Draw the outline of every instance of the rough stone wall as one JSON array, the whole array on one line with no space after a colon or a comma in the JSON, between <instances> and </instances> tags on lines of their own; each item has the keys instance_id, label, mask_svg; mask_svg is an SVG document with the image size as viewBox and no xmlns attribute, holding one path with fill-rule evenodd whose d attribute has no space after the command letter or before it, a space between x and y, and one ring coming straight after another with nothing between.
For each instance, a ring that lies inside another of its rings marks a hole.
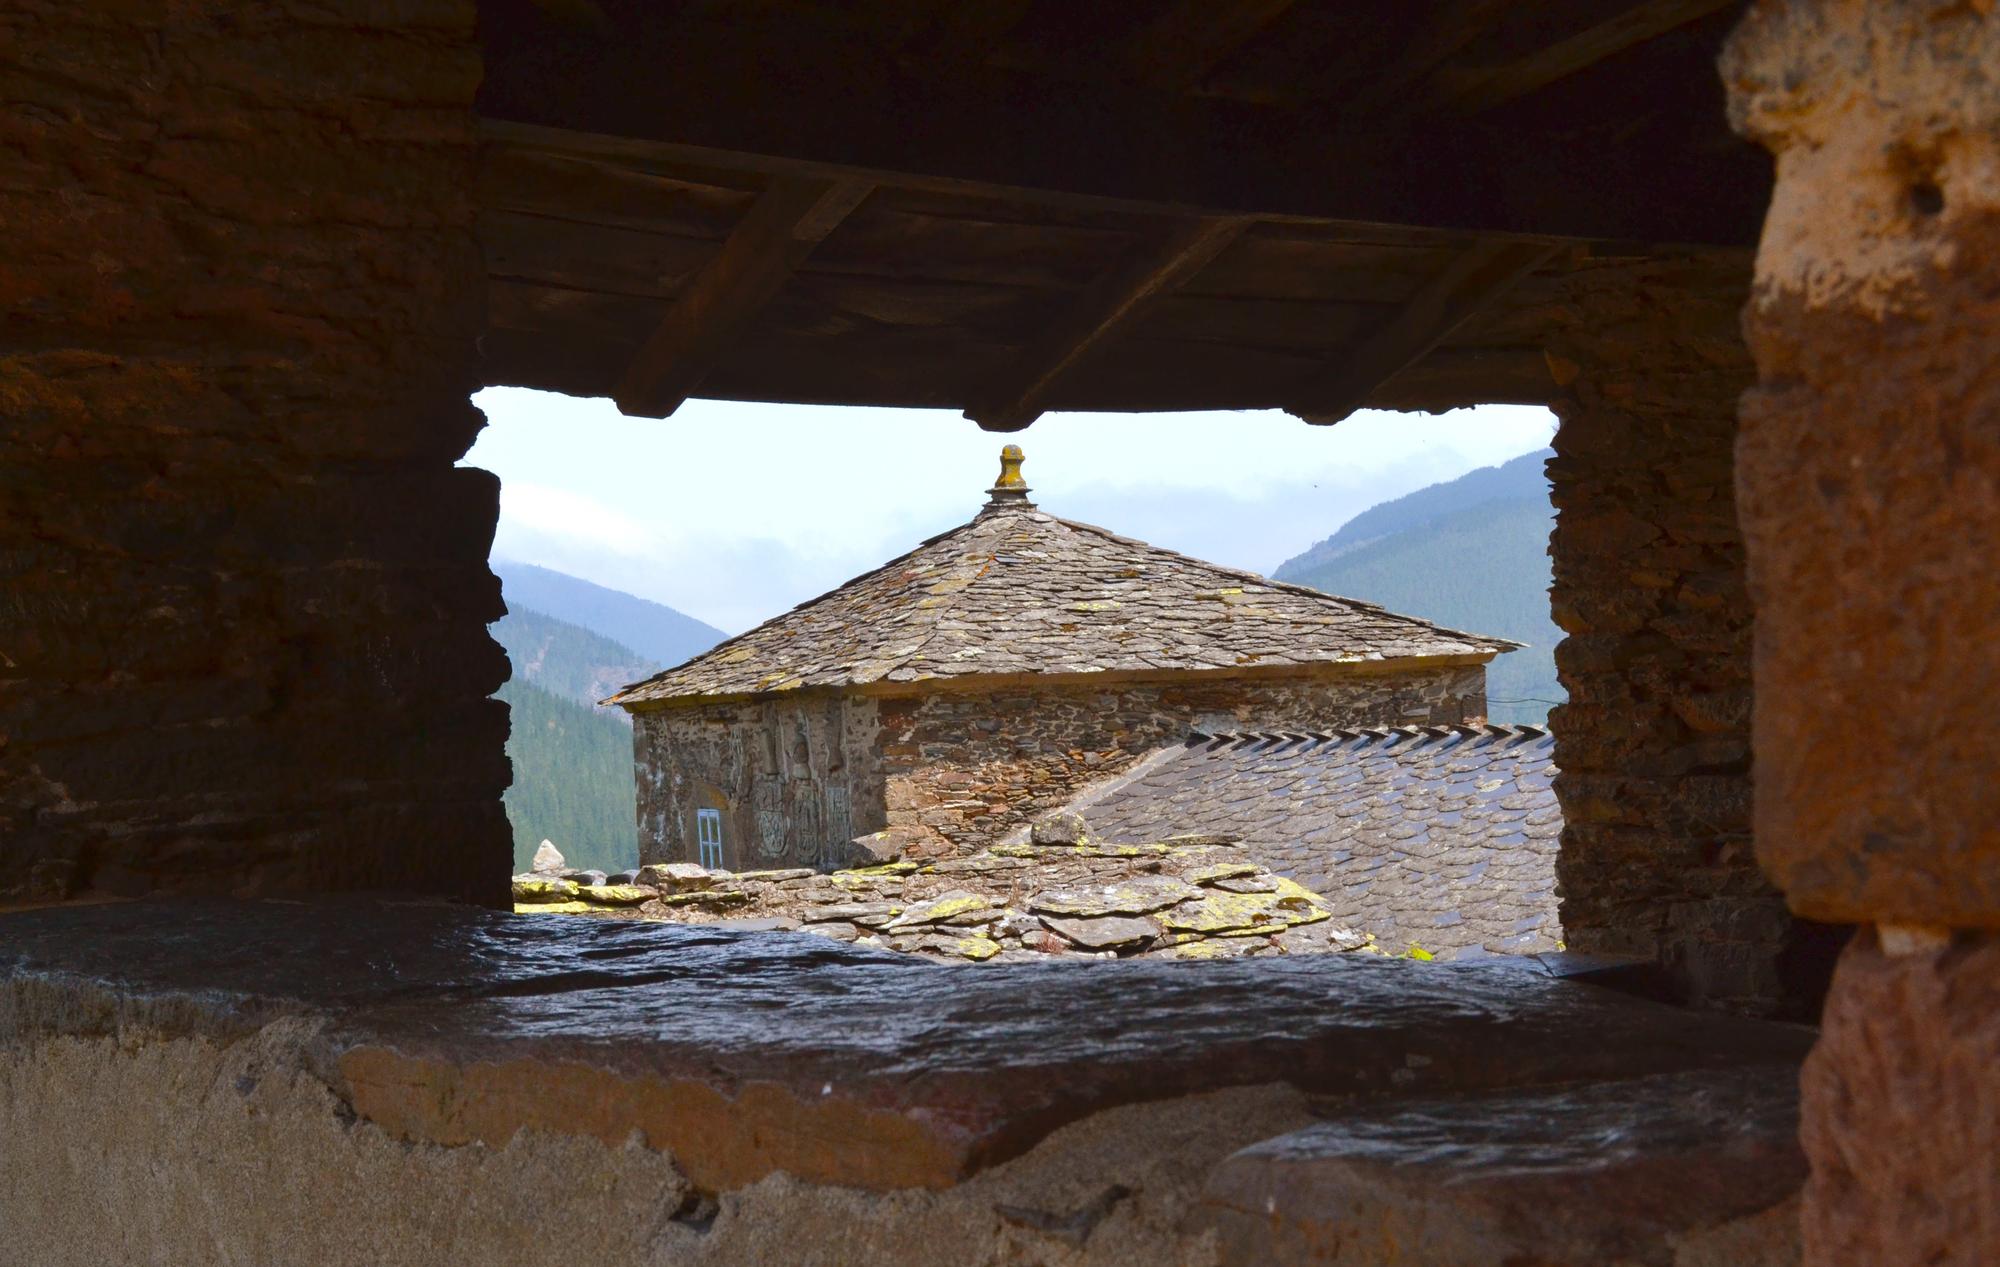
<instances>
[{"instance_id":1,"label":"rough stone wall","mask_svg":"<svg viewBox=\"0 0 2000 1267\"><path fill-rule=\"evenodd\" d=\"M482 626L502 611L485 559L498 507L493 477L452 467L482 423L468 401L483 289L467 196L474 149L470 103L479 75L471 2L105 5L22 0L0 14L5 109L0 115L0 505L0 831L11 877L32 873L35 891L401 887L503 900L509 835L498 797L507 782L505 705L489 700L507 666Z\"/></svg>"},{"instance_id":2,"label":"rough stone wall","mask_svg":"<svg viewBox=\"0 0 2000 1267\"><path fill-rule=\"evenodd\" d=\"M1756 838L1760 859L1803 916L1875 924L1843 956L1828 1002L1826 1027L1805 1083L1804 1134L1813 1170L1804 1213L1808 1260L1817 1265L1905 1262L1951 1265L2000 1262L2000 1076L2000 780L2000 731L1988 716L2000 688L1994 633L2000 626L2000 344L2000 14L1989 4L1923 0L1796 0L1753 7L1722 65L1737 128L1777 154L1777 182L1745 321L1760 380L1744 401L1738 482L1756 604Z\"/></svg>"},{"instance_id":3,"label":"rough stone wall","mask_svg":"<svg viewBox=\"0 0 2000 1267\"><path fill-rule=\"evenodd\" d=\"M1558 866L1564 934L1576 950L1657 958L1689 998L1754 1011L1783 1008L1788 986L1779 968L1792 930L1781 900L1757 869L1751 842L1750 716L1752 615L1733 491L1736 399L1752 373L1736 320L1739 293L1692 301L1675 264L1666 262L1582 298L1550 357L1565 387L1549 470L1557 516L1552 538L1554 620L1568 634L1555 653L1568 701L1551 715L1565 826Z\"/></svg>"},{"instance_id":4,"label":"rough stone wall","mask_svg":"<svg viewBox=\"0 0 2000 1267\"><path fill-rule=\"evenodd\" d=\"M696 815L702 807L721 811L724 869L846 866L830 851L851 838L885 826L882 767L878 747L879 726L875 700L851 695L820 694L783 699L636 711L633 718L641 862L699 861Z\"/></svg>"},{"instance_id":5,"label":"rough stone wall","mask_svg":"<svg viewBox=\"0 0 2000 1267\"><path fill-rule=\"evenodd\" d=\"M714 1196L695 1190L678 1158L650 1147L638 1131L622 1145L529 1128L496 1148L410 1142L356 1117L311 1062L312 1022L282 1020L234 1043L198 1039L58 1038L0 1053L0 1214L7 1228L0 1261L10 1267L91 1267L122 1262L312 1264L316 1267L431 1267L442 1262L502 1267L567 1267L573 1263L765 1267L770 1264L935 1263L948 1245L950 1261L1120 1267L1125 1264L1215 1261L1211 1236L1186 1226L1209 1174L1236 1149L1312 1121L1304 1095L1284 1086L1250 1087L1108 1110L1058 1130L1033 1150L947 1191L875 1192L778 1175Z\"/></svg>"},{"instance_id":6,"label":"rough stone wall","mask_svg":"<svg viewBox=\"0 0 2000 1267\"><path fill-rule=\"evenodd\" d=\"M880 701L888 826L905 829L914 840L912 857L943 857L974 853L1042 813L1067 803L1082 787L1123 771L1148 752L1184 739L1191 729L1242 731L1483 722L1485 714L1485 669L1480 665L1349 674L1290 680L1193 680L1176 684L1012 688L982 693L935 692Z\"/></svg>"}]
</instances>

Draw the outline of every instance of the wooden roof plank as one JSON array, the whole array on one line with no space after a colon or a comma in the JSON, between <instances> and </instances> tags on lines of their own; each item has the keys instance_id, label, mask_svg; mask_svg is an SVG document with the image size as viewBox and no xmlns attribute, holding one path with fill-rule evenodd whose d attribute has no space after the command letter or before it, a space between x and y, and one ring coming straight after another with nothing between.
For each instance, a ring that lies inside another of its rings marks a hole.
<instances>
[{"instance_id":1,"label":"wooden roof plank","mask_svg":"<svg viewBox=\"0 0 2000 1267\"><path fill-rule=\"evenodd\" d=\"M1440 73L1439 78L1448 89L1448 108L1458 114L1474 114L1530 94L1645 41L1735 4L1740 0L1651 0L1626 7L1605 19L1516 61L1472 71Z\"/></svg>"},{"instance_id":2,"label":"wooden roof plank","mask_svg":"<svg viewBox=\"0 0 2000 1267\"><path fill-rule=\"evenodd\" d=\"M1296 0L1177 0L1168 11L1139 30L1126 48L1126 61L1137 77L1164 91L1181 92L1198 85L1220 63L1292 7Z\"/></svg>"},{"instance_id":3,"label":"wooden roof plank","mask_svg":"<svg viewBox=\"0 0 2000 1267\"><path fill-rule=\"evenodd\" d=\"M626 369L612 396L623 414L667 418L696 390L714 361L740 329L757 314L811 252L871 192L872 186L859 180L778 179L757 200L708 265L694 277Z\"/></svg>"},{"instance_id":4,"label":"wooden roof plank","mask_svg":"<svg viewBox=\"0 0 2000 1267\"><path fill-rule=\"evenodd\" d=\"M1216 217L1187 221L1173 228L1155 250L1132 256L1094 281L1050 329L1044 338L1026 352L990 397L967 408L965 415L988 431L1014 431L1028 426L1043 410L1042 402L1060 379L1153 302L1197 274L1254 221L1246 217Z\"/></svg>"},{"instance_id":5,"label":"wooden roof plank","mask_svg":"<svg viewBox=\"0 0 2000 1267\"><path fill-rule=\"evenodd\" d=\"M1428 354L1468 320L1495 301L1523 277L1559 253L1559 248L1540 243L1492 240L1480 242L1450 261L1387 325L1324 372L1297 389L1288 410L1307 421L1322 424L1338 422L1362 406L1379 387Z\"/></svg>"}]
</instances>

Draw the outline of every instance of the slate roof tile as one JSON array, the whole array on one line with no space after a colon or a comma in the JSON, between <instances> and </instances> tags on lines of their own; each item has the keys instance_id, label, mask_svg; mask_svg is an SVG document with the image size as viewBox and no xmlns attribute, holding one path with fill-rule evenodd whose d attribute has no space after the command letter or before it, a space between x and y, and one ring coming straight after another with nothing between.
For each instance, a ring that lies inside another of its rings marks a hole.
<instances>
[{"instance_id":1,"label":"slate roof tile","mask_svg":"<svg viewBox=\"0 0 2000 1267\"><path fill-rule=\"evenodd\" d=\"M1246 735L1199 736L1149 757L1135 769L1086 792L1067 807L1084 815L1094 836L1112 844L1150 840L1185 831L1240 836L1250 857L1326 896L1333 907L1393 952L1414 943L1441 957L1503 944L1516 954L1555 949L1560 937L1554 898L1554 866L1561 815L1551 786L1553 741L1542 728L1493 726L1348 732L1299 738Z\"/></svg>"},{"instance_id":2,"label":"slate roof tile","mask_svg":"<svg viewBox=\"0 0 2000 1267\"><path fill-rule=\"evenodd\" d=\"M1504 639L1457 631L1369 604L1215 565L1013 502L988 505L977 517L883 566L606 700L621 705L985 674L1157 673L1250 665L1297 666L1498 653L1520 645Z\"/></svg>"}]
</instances>

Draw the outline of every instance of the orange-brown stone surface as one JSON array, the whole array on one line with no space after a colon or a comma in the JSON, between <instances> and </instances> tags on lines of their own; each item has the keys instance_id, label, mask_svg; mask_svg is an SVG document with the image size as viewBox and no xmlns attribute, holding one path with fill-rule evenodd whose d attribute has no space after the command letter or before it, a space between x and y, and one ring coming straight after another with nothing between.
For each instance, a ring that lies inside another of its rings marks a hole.
<instances>
[{"instance_id":1,"label":"orange-brown stone surface","mask_svg":"<svg viewBox=\"0 0 2000 1267\"><path fill-rule=\"evenodd\" d=\"M484 280L471 230L472 96L479 77L471 3L82 5L23 0L0 16L5 108L0 118L0 506L0 896L25 886L41 897L96 890L400 887L502 900L508 831L497 798L507 779L505 706L487 699L507 667L482 625L501 613L497 586L484 564L498 505L492 477L453 466L482 423L469 402Z\"/></svg>"},{"instance_id":2,"label":"orange-brown stone surface","mask_svg":"<svg viewBox=\"0 0 2000 1267\"><path fill-rule=\"evenodd\" d=\"M1808 1107L1802 1136L1812 1165L1804 1222L1807 1261L1819 1267L1917 1263L1964 1267L2000 1262L2000 936L1967 933L1943 948L1894 957L1885 954L1873 936L1858 937L1842 958L1828 1004L1822 1037L1807 1064L1803 1082Z\"/></svg>"},{"instance_id":3,"label":"orange-brown stone surface","mask_svg":"<svg viewBox=\"0 0 2000 1267\"><path fill-rule=\"evenodd\" d=\"M1738 33L1724 66L1738 126L1778 155L1778 182L1746 322L1761 381L1745 398L1738 455L1740 500L1756 605L1757 844L1761 859L1799 913L1814 917L2000 928L2000 736L1986 715L2000 692L2000 565L2000 344L2000 95L2000 16L1981 3L1826 1L1758 6Z\"/></svg>"},{"instance_id":4,"label":"orange-brown stone surface","mask_svg":"<svg viewBox=\"0 0 2000 1267\"><path fill-rule=\"evenodd\" d=\"M1813 1172L1803 1205L1809 1263L1990 1263L2000 1256L2000 1178L1995 1162L2000 1113L2000 959L1990 931L2000 925L2000 738L1985 713L2000 688L2000 572L1992 558L2000 527L2000 151L2000 17L1990 4L1934 0L1799 0L1754 6L1722 62L1736 126L1776 154L1778 178L1745 322L1760 381L1744 399L1737 478L1756 624L1756 830L1759 858L1799 913L1822 919L1877 922L1846 951L1828 1001L1824 1036L1805 1078L1801 1121Z\"/></svg>"}]
</instances>

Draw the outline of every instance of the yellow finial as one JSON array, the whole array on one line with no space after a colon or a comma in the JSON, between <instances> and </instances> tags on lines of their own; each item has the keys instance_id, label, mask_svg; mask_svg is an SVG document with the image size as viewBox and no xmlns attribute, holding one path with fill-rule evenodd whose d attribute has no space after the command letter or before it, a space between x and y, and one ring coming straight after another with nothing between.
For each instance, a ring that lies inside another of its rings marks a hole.
<instances>
[{"instance_id":1,"label":"yellow finial","mask_svg":"<svg viewBox=\"0 0 2000 1267\"><path fill-rule=\"evenodd\" d=\"M1024 461L1023 450L1017 445L1009 444L1003 448L1000 458L1001 466L1001 474L994 488L1001 489L1026 488L1025 482L1021 474L1021 467Z\"/></svg>"},{"instance_id":2,"label":"yellow finial","mask_svg":"<svg viewBox=\"0 0 2000 1267\"><path fill-rule=\"evenodd\" d=\"M1029 488L1022 476L1021 469L1024 459L1023 451L1019 446L1010 444L1003 448L1000 456L1001 472L995 484L989 491L989 505L1025 503Z\"/></svg>"}]
</instances>

